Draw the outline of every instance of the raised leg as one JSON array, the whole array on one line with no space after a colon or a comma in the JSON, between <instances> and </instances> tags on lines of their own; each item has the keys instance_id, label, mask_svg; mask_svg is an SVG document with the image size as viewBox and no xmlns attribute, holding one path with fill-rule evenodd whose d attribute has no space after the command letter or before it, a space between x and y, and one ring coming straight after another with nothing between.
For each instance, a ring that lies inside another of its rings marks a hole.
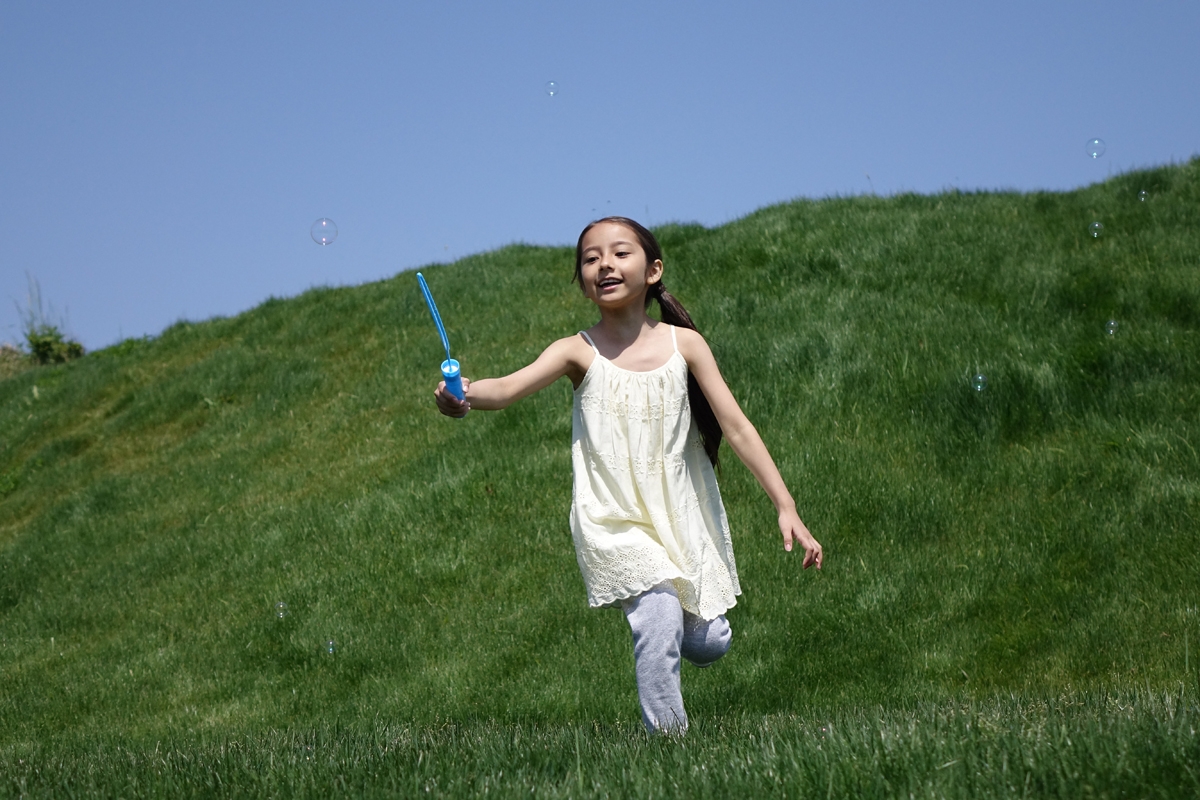
<instances>
[{"instance_id":1,"label":"raised leg","mask_svg":"<svg viewBox=\"0 0 1200 800\"><path fill-rule=\"evenodd\" d=\"M731 642L731 628L724 614L712 620L707 620L683 610L683 635L681 645L681 655L695 666L703 668L709 666L728 652Z\"/></svg>"}]
</instances>

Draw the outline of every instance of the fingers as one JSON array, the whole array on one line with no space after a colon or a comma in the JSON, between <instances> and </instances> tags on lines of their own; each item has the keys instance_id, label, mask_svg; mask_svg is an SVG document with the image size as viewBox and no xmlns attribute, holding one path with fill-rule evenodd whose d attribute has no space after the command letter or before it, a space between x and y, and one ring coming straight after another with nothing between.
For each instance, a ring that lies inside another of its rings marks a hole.
<instances>
[{"instance_id":1,"label":"fingers","mask_svg":"<svg viewBox=\"0 0 1200 800\"><path fill-rule=\"evenodd\" d=\"M459 418L466 416L470 409L469 401L459 399L446 390L445 382L441 381L434 393L435 399L439 411L444 415Z\"/></svg>"},{"instance_id":2,"label":"fingers","mask_svg":"<svg viewBox=\"0 0 1200 800\"><path fill-rule=\"evenodd\" d=\"M814 565L820 570L823 563L823 550L820 544L809 534L807 540L804 544L805 548L805 556L801 566L806 569Z\"/></svg>"},{"instance_id":3,"label":"fingers","mask_svg":"<svg viewBox=\"0 0 1200 800\"><path fill-rule=\"evenodd\" d=\"M804 549L804 556L801 567L805 569L815 565L819 571L823 564L823 548L807 531L785 530L784 535L784 543L785 551L791 552L793 548L793 543L798 544Z\"/></svg>"},{"instance_id":4,"label":"fingers","mask_svg":"<svg viewBox=\"0 0 1200 800\"><path fill-rule=\"evenodd\" d=\"M814 543L814 547L806 548L805 558L802 565L805 570L814 565L820 570L823 562L823 552L819 545Z\"/></svg>"}]
</instances>

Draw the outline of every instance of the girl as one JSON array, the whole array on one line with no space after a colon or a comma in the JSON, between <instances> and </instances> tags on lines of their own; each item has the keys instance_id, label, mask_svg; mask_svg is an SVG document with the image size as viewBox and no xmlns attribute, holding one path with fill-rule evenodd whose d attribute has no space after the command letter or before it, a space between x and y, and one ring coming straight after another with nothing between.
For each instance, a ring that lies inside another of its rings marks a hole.
<instances>
[{"instance_id":1,"label":"girl","mask_svg":"<svg viewBox=\"0 0 1200 800\"><path fill-rule=\"evenodd\" d=\"M460 402L440 383L434 395L441 413L461 417L472 409L499 410L567 375L574 385L572 452L574 486L570 522L579 565L592 607L622 607L632 630L638 691L644 724L649 732L686 732L687 722L680 690L680 658L705 668L727 652L732 632L724 615L740 592L727 522L714 473L722 433L776 506L785 551L797 544L804 549L803 567L822 566L823 551L798 516L795 505L767 449L725 384L709 347L682 306L664 289L661 250L651 231L624 217L610 217L588 224L577 241L574 279L600 312L600 321L587 331L552 343L531 365L500 379L463 380L465 398ZM662 323L646 315L651 298L659 301Z\"/></svg>"}]
</instances>

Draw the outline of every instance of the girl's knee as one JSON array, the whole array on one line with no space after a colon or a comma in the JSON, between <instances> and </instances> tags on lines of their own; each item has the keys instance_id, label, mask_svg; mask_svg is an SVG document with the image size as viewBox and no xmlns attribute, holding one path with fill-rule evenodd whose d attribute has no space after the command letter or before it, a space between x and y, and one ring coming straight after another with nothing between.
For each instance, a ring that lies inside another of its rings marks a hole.
<instances>
[{"instance_id":1,"label":"girl's knee","mask_svg":"<svg viewBox=\"0 0 1200 800\"><path fill-rule=\"evenodd\" d=\"M697 667L707 667L726 654L730 647L732 638L731 626L723 615L710 621L687 613L685 619L682 649L682 656Z\"/></svg>"}]
</instances>

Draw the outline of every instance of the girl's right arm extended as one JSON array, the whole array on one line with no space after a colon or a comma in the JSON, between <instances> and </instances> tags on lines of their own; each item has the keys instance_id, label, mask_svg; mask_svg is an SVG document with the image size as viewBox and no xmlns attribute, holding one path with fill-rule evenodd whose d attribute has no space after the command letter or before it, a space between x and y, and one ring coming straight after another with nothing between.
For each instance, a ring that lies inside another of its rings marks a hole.
<instances>
[{"instance_id":1,"label":"girl's right arm extended","mask_svg":"<svg viewBox=\"0 0 1200 800\"><path fill-rule=\"evenodd\" d=\"M470 409L497 410L544 388L565 375L581 379L588 366L580 361L592 355L591 349L577 336L559 340L548 346L533 363L505 377L473 381L463 378L464 400L460 401L446 390L444 382L439 383L434 395L440 412L448 416L463 417Z\"/></svg>"}]
</instances>

